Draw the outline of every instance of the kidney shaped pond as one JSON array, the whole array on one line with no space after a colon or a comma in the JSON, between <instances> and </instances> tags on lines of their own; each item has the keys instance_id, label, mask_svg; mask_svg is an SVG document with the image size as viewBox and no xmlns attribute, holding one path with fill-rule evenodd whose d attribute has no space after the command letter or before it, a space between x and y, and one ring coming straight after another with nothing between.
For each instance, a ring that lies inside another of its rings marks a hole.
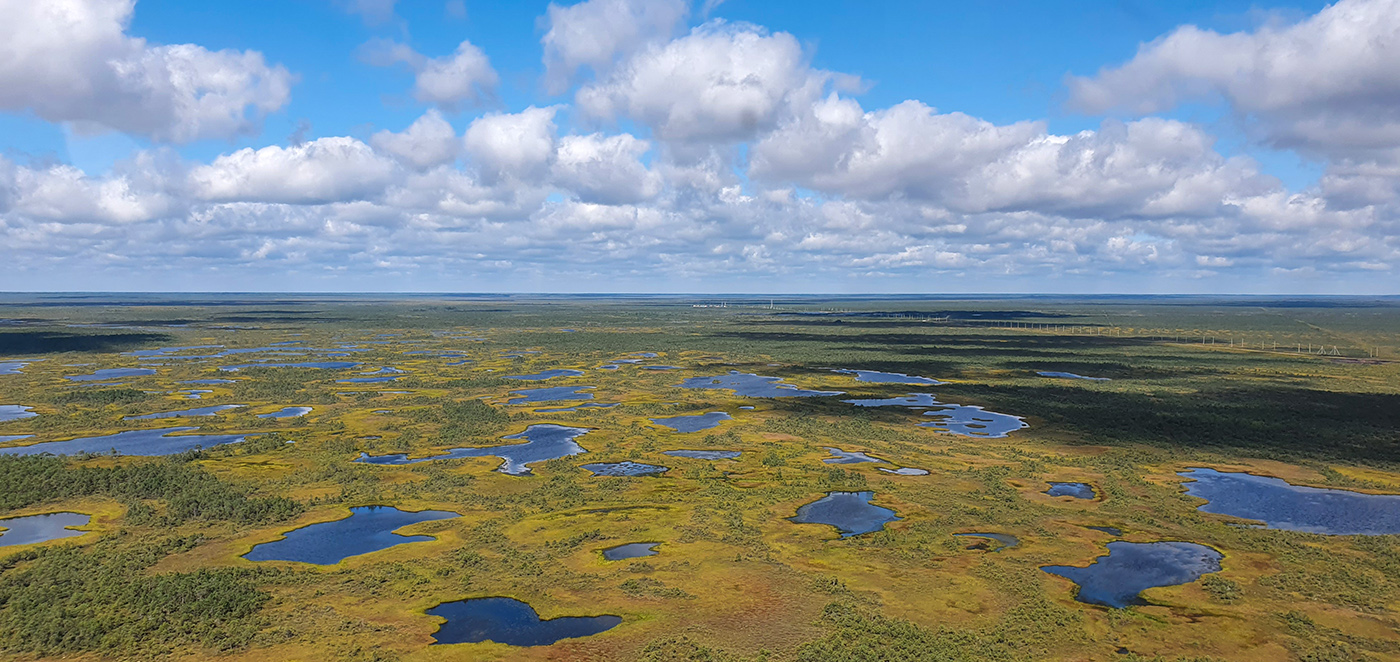
<instances>
[{"instance_id":1,"label":"kidney shaped pond","mask_svg":"<svg viewBox=\"0 0 1400 662\"><path fill-rule=\"evenodd\" d=\"M177 427L151 430L137 430L102 436L81 438L63 441L42 442L25 446L0 447L0 454L17 455L33 455L47 453L55 455L72 455L80 453L104 454L114 450L120 455L141 456L154 456L176 454L196 448L208 448L219 445L241 442L245 439L245 435L190 435L170 436L176 433L195 430L195 427Z\"/></svg>"},{"instance_id":2,"label":"kidney shaped pond","mask_svg":"<svg viewBox=\"0 0 1400 662\"><path fill-rule=\"evenodd\" d=\"M1147 588L1177 585L1193 582L1204 574L1219 572L1222 554L1214 549L1200 544L1186 542L1168 542L1136 543L1117 541L1108 544L1108 556L1097 557L1088 567L1062 566L1042 566L1043 571L1071 580L1079 586L1076 598L1080 602L1123 608L1133 604L1146 604L1138 594Z\"/></svg>"},{"instance_id":3,"label":"kidney shaped pond","mask_svg":"<svg viewBox=\"0 0 1400 662\"><path fill-rule=\"evenodd\" d=\"M346 558L377 551L401 544L436 540L431 536L406 536L393 532L397 529L420 522L460 517L456 512L426 510L418 512L408 512L391 507L369 506L351 508L351 516L345 519L308 525L285 533L283 539L254 546L243 558L253 561L290 561L324 565L335 564Z\"/></svg>"},{"instance_id":4,"label":"kidney shaped pond","mask_svg":"<svg viewBox=\"0 0 1400 662\"><path fill-rule=\"evenodd\" d=\"M72 527L86 526L91 519L89 515L71 512L59 512L44 514L0 519L0 528L6 529L0 533L0 546L9 546L29 544L84 535L87 531L76 531Z\"/></svg>"},{"instance_id":5,"label":"kidney shaped pond","mask_svg":"<svg viewBox=\"0 0 1400 662\"><path fill-rule=\"evenodd\" d=\"M1183 485L1189 495L1204 499L1208 502L1198 507L1201 511L1261 521L1271 528L1332 535L1371 535L1400 534L1400 495L1384 494L1368 494L1343 490L1292 485L1282 479L1234 472L1222 472L1206 468L1197 468L1178 474L1193 480Z\"/></svg>"},{"instance_id":6,"label":"kidney shaped pond","mask_svg":"<svg viewBox=\"0 0 1400 662\"><path fill-rule=\"evenodd\" d=\"M622 620L620 616L610 615L541 619L529 604L507 597L490 597L444 603L428 610L426 614L443 617L447 620L433 636L437 644L474 643L490 641L513 646L541 646L553 644L563 639L590 636L616 627Z\"/></svg>"},{"instance_id":7,"label":"kidney shaped pond","mask_svg":"<svg viewBox=\"0 0 1400 662\"><path fill-rule=\"evenodd\" d=\"M588 452L573 440L590 430L549 424L530 425L524 432L502 438L507 440L526 439L527 443L478 448L461 448L451 449L443 454L422 458L410 459L404 454L373 456L362 453L355 461L383 465L399 465L438 460L490 456L500 457L504 460L498 471L512 475L529 475L529 464Z\"/></svg>"},{"instance_id":8,"label":"kidney shaped pond","mask_svg":"<svg viewBox=\"0 0 1400 662\"><path fill-rule=\"evenodd\" d=\"M875 493L869 491L855 492L842 492L838 491L829 493L824 497L814 502L801 506L790 520L796 523L814 523L834 526L840 531L843 538L877 531L883 528L886 523L900 520L894 510L873 505L869 503Z\"/></svg>"},{"instance_id":9,"label":"kidney shaped pond","mask_svg":"<svg viewBox=\"0 0 1400 662\"><path fill-rule=\"evenodd\" d=\"M700 431L717 427L721 422L733 419L726 412L708 412L701 414L649 419L655 424L674 429L677 433L688 433Z\"/></svg>"}]
</instances>

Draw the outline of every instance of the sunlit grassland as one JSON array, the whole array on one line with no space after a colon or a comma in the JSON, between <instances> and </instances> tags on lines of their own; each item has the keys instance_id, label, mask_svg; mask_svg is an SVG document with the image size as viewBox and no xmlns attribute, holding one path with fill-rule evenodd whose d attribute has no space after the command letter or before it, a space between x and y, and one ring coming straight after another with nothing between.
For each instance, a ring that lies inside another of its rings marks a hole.
<instances>
[{"instance_id":1,"label":"sunlit grassland","mask_svg":"<svg viewBox=\"0 0 1400 662\"><path fill-rule=\"evenodd\" d=\"M1400 492L1400 372L1396 365L1221 345L1226 338L1400 348L1395 308L1303 309L1105 304L856 302L831 309L1029 311L1051 316L1015 318L1080 330L1024 329L916 319L783 315L760 306L700 310L675 302L309 302L258 306L19 310L10 315L62 322L194 321L193 326L91 330L35 323L6 333L102 334L103 342L63 341L61 352L6 353L4 358L43 358L3 381L4 402L32 405L40 417L0 424L0 435L34 434L26 443L175 425L198 425L199 432L260 434L244 444L173 458L71 458L61 471L169 465L160 475L208 474L221 487L192 494L111 487L80 495L41 491L3 515L72 510L94 514L91 535L32 548L71 549L99 560L159 548L129 563L150 579L225 572L230 596L266 595L252 608L188 615L188 630L159 642L99 637L35 641L8 633L25 604L0 603L0 646L17 655L266 659L1005 659L1400 659L1400 543L1395 536L1333 537L1239 527L1230 518L1198 512L1176 473L1194 465L1256 471L1305 484ZM1213 546L1226 556L1214 579L1144 592L1151 605L1113 611L1074 602L1074 584L1038 570L1048 564L1085 565L1116 539L1087 525L1120 527L1128 541L1184 540ZM437 538L348 559L333 566L246 561L243 553L296 527L342 518L361 504L455 511L463 516L403 528ZM437 621L423 612L440 602L498 594L526 600L544 617L617 613L624 624L600 635L527 650L492 644L429 646ZM142 363L119 352L179 345L262 346L292 339L312 348L358 343L350 370L272 368L219 372L245 357L161 362L157 376L126 379L123 386L73 386L62 376ZM578 441L589 453L536 464L530 477L503 475L494 456L386 467L352 462L361 452L425 457L459 446L486 446L541 422L590 428ZM848 406L843 397L896 397L913 391L1026 417L1031 426L1003 439L962 438L916 427L918 412ZM788 522L798 507L832 490L868 490L903 518L878 532L844 540L829 526ZM745 399L726 391L678 389L683 378L734 370L782 377L798 387L848 392L839 398ZM592 385L593 402L620 406L551 413L535 411L579 402L506 405L513 388ZM826 369L858 367L936 377L950 383L934 387L863 383ZM870 465L827 466L825 445L931 471L927 476L891 476ZM670 466L661 477L593 478L578 464L622 460ZM710 430L678 435L649 418L721 410L735 417ZM128 416L221 404L250 405L206 418L122 421ZM683 370L596 369L604 362L644 350ZM657 556L608 563L599 550L641 540L662 543ZM1046 481L1088 481L1100 491L1096 501L1048 497ZM1022 544L992 553L952 534L981 531L1013 534ZM397 382L347 385L336 381L384 365L409 371ZM661 454L679 448L743 450L738 460L694 460ZM562 367L586 370L585 376L524 383L500 377ZM31 560L4 561L0 575L47 581ZM216 506L278 497L298 504L286 511ZM1109 382L1073 382L1037 377L1037 369L1110 377ZM289 404L314 407L304 418L258 419ZM1174 330L1217 336L1216 345L1175 341ZM175 382L214 377L239 379L235 384L192 386ZM186 387L212 390L198 401L169 392ZM406 351L462 352L452 358ZM207 507L176 510L192 498Z\"/></svg>"}]
</instances>

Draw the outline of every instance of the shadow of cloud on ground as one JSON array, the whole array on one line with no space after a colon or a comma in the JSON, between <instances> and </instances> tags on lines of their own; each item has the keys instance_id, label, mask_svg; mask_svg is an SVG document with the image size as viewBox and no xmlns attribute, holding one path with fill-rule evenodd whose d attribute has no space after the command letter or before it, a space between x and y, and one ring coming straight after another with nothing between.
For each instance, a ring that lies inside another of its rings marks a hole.
<instances>
[{"instance_id":1,"label":"shadow of cloud on ground","mask_svg":"<svg viewBox=\"0 0 1400 662\"><path fill-rule=\"evenodd\" d=\"M46 331L0 332L0 356L31 355L71 352L100 353L127 351L154 343L168 343L176 340L175 336L161 333L80 334Z\"/></svg>"}]
</instances>

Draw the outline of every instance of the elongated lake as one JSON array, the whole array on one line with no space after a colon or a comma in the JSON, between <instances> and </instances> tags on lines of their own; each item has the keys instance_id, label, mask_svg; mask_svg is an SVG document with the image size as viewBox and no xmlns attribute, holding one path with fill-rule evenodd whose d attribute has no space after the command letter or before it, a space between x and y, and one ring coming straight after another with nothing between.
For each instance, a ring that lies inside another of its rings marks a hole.
<instances>
[{"instance_id":1,"label":"elongated lake","mask_svg":"<svg viewBox=\"0 0 1400 662\"><path fill-rule=\"evenodd\" d=\"M323 565L335 564L349 557L370 553L401 544L434 540L431 535L407 536L393 531L415 523L459 517L455 512L426 510L417 512L403 511L392 507L369 506L351 508L351 516L345 519L308 525L285 533L283 539L254 546L243 558L253 561L291 561Z\"/></svg>"},{"instance_id":2,"label":"elongated lake","mask_svg":"<svg viewBox=\"0 0 1400 662\"><path fill-rule=\"evenodd\" d=\"M4 422L31 418L39 415L32 411L32 407L21 405L0 405L0 422Z\"/></svg>"},{"instance_id":3,"label":"elongated lake","mask_svg":"<svg viewBox=\"0 0 1400 662\"><path fill-rule=\"evenodd\" d=\"M1332 535L1373 535L1400 534L1400 495L1386 494L1368 494L1344 490L1293 485L1281 479L1236 472L1223 472L1206 468L1196 468L1178 474L1192 480L1183 484L1188 495L1208 500L1198 510L1264 522L1268 528Z\"/></svg>"},{"instance_id":4,"label":"elongated lake","mask_svg":"<svg viewBox=\"0 0 1400 662\"><path fill-rule=\"evenodd\" d=\"M716 389L733 390L738 396L771 398L786 397L811 397L841 395L842 391L827 391L805 390L790 384L782 383L782 378L764 376L732 370L726 375L707 377L693 377L685 380L677 387L695 389Z\"/></svg>"},{"instance_id":5,"label":"elongated lake","mask_svg":"<svg viewBox=\"0 0 1400 662\"><path fill-rule=\"evenodd\" d=\"M551 369L532 374L514 375L510 375L503 377L507 379L531 381L537 381L546 380L559 377L580 376L584 374L583 371L572 369Z\"/></svg>"},{"instance_id":6,"label":"elongated lake","mask_svg":"<svg viewBox=\"0 0 1400 662\"><path fill-rule=\"evenodd\" d=\"M112 379L154 375L158 371L148 368L112 368L110 369L99 369L90 374L66 376L64 378L70 381L80 382L85 381L100 381Z\"/></svg>"},{"instance_id":7,"label":"elongated lake","mask_svg":"<svg viewBox=\"0 0 1400 662\"><path fill-rule=\"evenodd\" d=\"M0 454L15 455L33 455L47 453L55 455L73 455L81 453L105 454L115 450L119 455L140 456L154 456L176 454L196 448L210 448L214 446L240 442L246 439L244 435L225 435L211 434L189 435L174 435L197 429L196 427L175 427L150 430L135 430L108 435L38 443L25 446L0 447Z\"/></svg>"},{"instance_id":8,"label":"elongated lake","mask_svg":"<svg viewBox=\"0 0 1400 662\"><path fill-rule=\"evenodd\" d=\"M435 643L442 644L492 642L521 647L550 645L564 639L591 636L620 625L622 618L614 615L588 616L568 616L542 620L529 604L508 597L488 597L444 603L427 610L426 614L443 617L446 621L433 636Z\"/></svg>"},{"instance_id":9,"label":"elongated lake","mask_svg":"<svg viewBox=\"0 0 1400 662\"><path fill-rule=\"evenodd\" d=\"M520 389L512 390L508 404L517 405L540 402L586 400L593 400L595 395L583 391L594 388L590 386L563 386L532 389Z\"/></svg>"},{"instance_id":10,"label":"elongated lake","mask_svg":"<svg viewBox=\"0 0 1400 662\"><path fill-rule=\"evenodd\" d=\"M216 415L223 411L245 407L241 404L226 404L183 410L124 417L123 420L143 420L188 417L200 417Z\"/></svg>"},{"instance_id":11,"label":"elongated lake","mask_svg":"<svg viewBox=\"0 0 1400 662\"><path fill-rule=\"evenodd\" d=\"M861 382L924 385L935 386L947 383L930 377L914 376L901 373L895 373L870 370L848 369L838 369L832 371L841 374L855 375L855 379Z\"/></svg>"}]
</instances>

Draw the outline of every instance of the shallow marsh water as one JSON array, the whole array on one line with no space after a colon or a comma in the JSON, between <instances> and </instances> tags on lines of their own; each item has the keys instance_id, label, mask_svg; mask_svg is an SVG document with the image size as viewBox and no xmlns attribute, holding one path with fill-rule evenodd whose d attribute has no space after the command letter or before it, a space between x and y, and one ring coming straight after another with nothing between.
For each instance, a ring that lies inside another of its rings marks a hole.
<instances>
[{"instance_id":1,"label":"shallow marsh water","mask_svg":"<svg viewBox=\"0 0 1400 662\"><path fill-rule=\"evenodd\" d=\"M874 493L870 491L852 492L834 491L815 501L802 506L797 511L796 515L788 519L796 523L808 523L825 524L837 528L843 538L864 534L880 530L889 522L900 520L895 511L871 504Z\"/></svg>"},{"instance_id":2,"label":"shallow marsh water","mask_svg":"<svg viewBox=\"0 0 1400 662\"><path fill-rule=\"evenodd\" d=\"M81 453L106 454L114 450L120 455L141 456L155 456L176 454L196 448L208 448L219 445L242 442L246 435L203 434L171 436L176 434L197 429L196 427L175 427L150 430L136 430L107 435L60 441L42 442L25 446L11 447L0 447L0 454L17 455L33 455L47 453L55 455L73 455Z\"/></svg>"},{"instance_id":3,"label":"shallow marsh water","mask_svg":"<svg viewBox=\"0 0 1400 662\"><path fill-rule=\"evenodd\" d=\"M708 412L703 414L679 416L649 419L655 424L671 428L678 433L689 433L714 428L724 421L733 420L731 416L724 412Z\"/></svg>"},{"instance_id":4,"label":"shallow marsh water","mask_svg":"<svg viewBox=\"0 0 1400 662\"><path fill-rule=\"evenodd\" d=\"M1066 566L1042 566L1043 571L1066 578L1078 584L1077 601L1117 608L1146 603L1139 595L1142 590L1154 587L1178 585L1193 582L1204 574L1220 572L1223 555L1214 549L1200 544L1176 541L1144 543L1117 541L1108 544L1108 555L1099 557L1086 567Z\"/></svg>"},{"instance_id":5,"label":"shallow marsh water","mask_svg":"<svg viewBox=\"0 0 1400 662\"><path fill-rule=\"evenodd\" d=\"M1264 522L1268 528L1332 535L1373 535L1400 534L1400 494L1369 494L1344 490L1293 485L1281 479L1236 472L1223 472L1206 468L1196 468L1178 474L1192 481L1182 484L1188 495L1208 500L1197 509L1202 511Z\"/></svg>"},{"instance_id":6,"label":"shallow marsh water","mask_svg":"<svg viewBox=\"0 0 1400 662\"><path fill-rule=\"evenodd\" d=\"M439 460L489 456L501 457L504 461L496 471L517 476L530 474L529 464L588 452L573 440L588 432L587 428L578 428L549 424L530 425L525 431L501 438L506 440L527 439L526 443L495 446L480 448L459 448L451 449L442 454L421 458L409 459L406 454L371 456L363 453L354 461L382 465L400 465Z\"/></svg>"},{"instance_id":7,"label":"shallow marsh water","mask_svg":"<svg viewBox=\"0 0 1400 662\"><path fill-rule=\"evenodd\" d=\"M90 515L71 512L51 513L0 519L0 524L5 530L0 532L0 547L37 543L58 539L82 536L89 532L73 530L69 527L79 527L87 525L91 519Z\"/></svg>"}]
</instances>

